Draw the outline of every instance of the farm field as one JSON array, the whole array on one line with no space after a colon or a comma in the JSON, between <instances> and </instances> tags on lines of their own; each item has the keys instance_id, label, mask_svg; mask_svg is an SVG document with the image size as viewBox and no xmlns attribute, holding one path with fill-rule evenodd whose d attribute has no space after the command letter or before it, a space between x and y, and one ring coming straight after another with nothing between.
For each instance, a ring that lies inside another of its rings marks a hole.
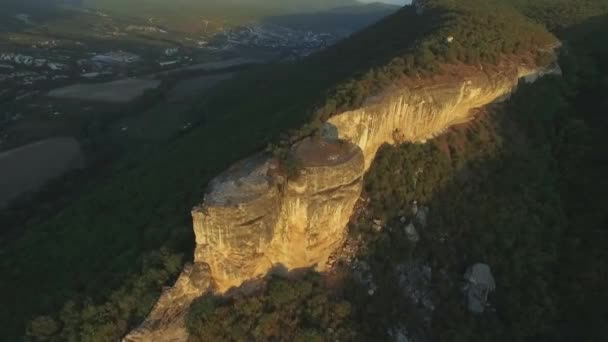
<instances>
[{"instance_id":1,"label":"farm field","mask_svg":"<svg viewBox=\"0 0 608 342\"><path fill-rule=\"evenodd\" d=\"M67 172L84 166L84 157L79 142L72 138L58 138L41 141L5 152L0 153L0 190L0 208L10 201L29 192L35 191L49 181Z\"/></svg>"},{"instance_id":2,"label":"farm field","mask_svg":"<svg viewBox=\"0 0 608 342\"><path fill-rule=\"evenodd\" d=\"M126 103L132 101L143 94L146 90L155 89L160 85L161 81L149 79L124 79L110 82L91 84L77 84L52 90L48 94L48 96L56 98L95 101L117 103Z\"/></svg>"},{"instance_id":3,"label":"farm field","mask_svg":"<svg viewBox=\"0 0 608 342\"><path fill-rule=\"evenodd\" d=\"M230 79L236 75L232 72L217 74L207 75L184 80L177 83L175 87L168 93L168 102L181 102L196 98L200 95L202 91L206 91L215 86L219 83Z\"/></svg>"}]
</instances>

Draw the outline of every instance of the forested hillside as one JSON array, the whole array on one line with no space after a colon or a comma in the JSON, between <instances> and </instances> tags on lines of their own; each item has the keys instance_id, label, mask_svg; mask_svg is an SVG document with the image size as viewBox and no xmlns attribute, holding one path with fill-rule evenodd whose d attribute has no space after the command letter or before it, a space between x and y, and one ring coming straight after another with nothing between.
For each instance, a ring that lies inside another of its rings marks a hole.
<instances>
[{"instance_id":1,"label":"forested hillside","mask_svg":"<svg viewBox=\"0 0 608 342\"><path fill-rule=\"evenodd\" d=\"M331 32L337 29L346 32L354 32L361 27L366 27L393 13L399 9L399 6L390 5L379 3L372 3L374 4L362 5L358 4L354 6L339 7L323 11L319 11L304 13L280 15L281 16L270 16L263 19L263 22L266 23L303 30L310 30L318 32Z\"/></svg>"},{"instance_id":2,"label":"forested hillside","mask_svg":"<svg viewBox=\"0 0 608 342\"><path fill-rule=\"evenodd\" d=\"M368 177L368 191L375 214L391 220L399 210L415 199L431 208L429 227L421 233L422 239L417 246L404 247L403 242L394 236L375 237L369 252L376 269L388 269L397 263L419 258L457 279L471 263L482 261L492 265L498 282L496 294L490 299L495 310L481 317L470 316L462 304L459 289L447 285L440 275L432 287L439 304L433 315L433 324L421 333L440 341L523 341L531 339L545 341L601 341L606 339L607 295L599 289L607 286L607 253L608 233L605 229L607 202L603 197L608 185L601 175L605 173L607 160L605 131L608 127L605 115L607 102L600 94L606 91L608 49L599 42L608 31L608 18L601 17L569 29L560 64L564 71L564 77L550 77L524 87L505 105L492 109L466 128L454 130L427 146L411 145L388 147L380 154ZM365 301L356 307L370 308L363 317L373 317L390 301L386 298ZM407 322L417 313L404 304L401 319ZM379 319L378 323L396 318L389 315ZM409 325L414 332L421 326ZM411 179L416 177L418 182L413 185Z\"/></svg>"},{"instance_id":3,"label":"forested hillside","mask_svg":"<svg viewBox=\"0 0 608 342\"><path fill-rule=\"evenodd\" d=\"M16 341L27 329L29 337L62 341L114 341L144 318L164 286L171 283L192 251L193 240L189 209L201 200L207 182L232 163L271 144L279 155L294 140L314 133L323 119L346 109L355 108L396 81L408 82L440 71L443 64L498 64L505 56L521 56L531 63L548 63L542 50L555 44L555 38L542 24L557 21L548 8L530 17L539 18L537 23L502 2L433 0L422 17L409 7L330 49L297 64L266 66L255 70L218 89L209 101L201 102L196 109L206 123L149 156L144 163L125 163L115 168L113 177L92 183L85 194L49 219L39 219L34 208L30 220L20 224L18 235L0 241L0 300L7 309L0 312L1 335ZM496 298L497 314L479 321L461 313L454 295L446 292L445 310L437 310L435 337L440 340L508 340L518 340L538 336L562 338L588 336L588 341L600 340L605 280L605 232L599 228L607 223L601 194L606 192L600 163L606 160L604 135L606 102L606 52L602 40L608 31L604 18L572 27L560 26L560 35L567 42L562 59L564 79L553 78L523 89L496 117L516 116L522 135L508 133L504 139L518 144L476 145L474 131L459 160L426 147L408 145L386 150L368 176L369 191L375 210L390 219L393 212L382 203L405 203L413 197L428 202L436 215L430 231L445 229L455 236L453 247L444 249L430 246L420 252L457 274L465 263L479 257L494 263L500 280ZM383 318L383 308L396 302L386 293L376 297L378 301L359 301L356 288L338 299L320 292L313 280L308 291L291 299L297 303L329 300L322 308L349 303L353 310L334 321L340 328L361 329L355 333L382 339ZM436 178L429 178L426 194L410 193L406 186L387 189L386 167L403 167L425 157L438 166ZM369 255L377 265L394 262L392 240L386 236ZM454 180L465 164L484 176L466 188ZM600 5L582 17L602 13ZM446 43L446 37L454 37L453 44ZM460 256L471 247L466 260ZM329 322L322 317L315 324ZM568 1L569 9L578 1ZM223 313L240 309L234 306Z\"/></svg>"},{"instance_id":4,"label":"forested hillside","mask_svg":"<svg viewBox=\"0 0 608 342\"><path fill-rule=\"evenodd\" d=\"M569 29L566 37L568 42L560 59L565 75L547 77L534 84L522 86L509 103L493 106L479 112L475 121L452 129L428 144L407 144L383 147L367 176L365 196L370 199L367 214L359 217L349 228L353 239L366 241L356 259L369 265L376 290L370 297L367 286L355 277L345 280L346 290L330 288L311 298L308 281L270 280L270 290L251 297L232 300L204 299L194 304L189 320L189 329L197 341L264 341L271 338L324 341L323 335L362 341L389 340L397 327L418 341L603 341L606 337L608 295L602 289L608 287L608 233L606 229L608 202L603 198L608 189L604 176L608 159L606 136L608 103L601 94L608 90L608 49L599 42L608 32L608 17L601 17ZM498 282L496 293L490 297L491 309L481 316L472 315L463 304L461 277L468 265L481 261L490 264ZM403 290L397 270L415 264L427 265L432 272L426 292L434 304L430 322L426 311ZM420 241L414 242L402 229L404 212L416 200L419 207L430 207L428 226L419 231ZM376 220L386 222L387 228L379 234ZM306 308L296 313L290 312L293 304ZM326 313L327 305L338 305L331 314Z\"/></svg>"},{"instance_id":5,"label":"forested hillside","mask_svg":"<svg viewBox=\"0 0 608 342\"><path fill-rule=\"evenodd\" d=\"M122 14L139 16L144 15L155 15L172 13L183 16L195 14L204 18L232 19L239 18L258 19L265 16L294 13L321 11L343 6L350 6L358 4L355 0L306 1L298 0L277 1L271 0L207 0L203 1L191 0L175 0L170 3L160 0L132 0L128 1L112 0L84 0L81 5L86 8L92 8Z\"/></svg>"}]
</instances>

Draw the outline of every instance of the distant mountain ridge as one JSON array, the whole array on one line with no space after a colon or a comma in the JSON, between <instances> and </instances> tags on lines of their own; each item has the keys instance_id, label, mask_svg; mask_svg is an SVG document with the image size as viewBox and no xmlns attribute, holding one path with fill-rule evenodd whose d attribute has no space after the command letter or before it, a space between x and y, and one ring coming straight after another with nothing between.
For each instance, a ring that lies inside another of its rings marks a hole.
<instances>
[{"instance_id":1,"label":"distant mountain ridge","mask_svg":"<svg viewBox=\"0 0 608 342\"><path fill-rule=\"evenodd\" d=\"M397 11L401 6L379 3L371 3L364 5L360 4L356 5L333 8L328 10L309 13L302 13L279 16L272 16L264 19L264 22L281 26L289 27L295 29L318 31L332 31L337 29L352 32L357 31L372 24Z\"/></svg>"},{"instance_id":2,"label":"distant mountain ridge","mask_svg":"<svg viewBox=\"0 0 608 342\"><path fill-rule=\"evenodd\" d=\"M302 0L208 0L201 1L195 0L175 0L170 2L161 0L40 0L4 0L0 3L0 7L6 14L7 10L14 11L26 11L39 12L49 10L61 5L65 5L103 10L128 15L133 15L155 13L168 13L175 12L193 14L190 12L199 13L203 15L218 14L230 16L237 12L246 12L276 14L295 13L321 11L339 7L363 5L355 0L316 0L312 1Z\"/></svg>"},{"instance_id":3,"label":"distant mountain ridge","mask_svg":"<svg viewBox=\"0 0 608 342\"><path fill-rule=\"evenodd\" d=\"M213 114L208 122L154 153L150 159L113 176L48 220L24 224L28 234L2 248L2 301L8 309L0 314L6 330L23 330L24 320L39 312L55 310L60 302L66 301L74 314L65 317L83 317L64 325L65 334L86 332L100 340L117 341L133 322L141 321L166 280L157 281L156 274L176 275L174 269L181 267L181 259L171 257L169 272L146 260L140 274L138 260L149 250L192 255L192 232L186 218L192 205L201 201L206 184L234 161L261 150L270 143L279 143L272 152L289 153L292 142L301 137L283 133L298 129L301 136L310 135L319 130L317 126L331 118L336 122L342 117L353 123L352 114L378 122L383 134L378 140L400 139L388 125L391 121L372 116L369 101L378 99L386 90L403 88L404 83L425 76L429 85L444 80L437 72L442 64L448 63L477 72L465 75L492 84L476 83L487 90L495 82L491 69L504 76L496 64L513 54L534 59L534 52L552 42L549 33L514 12L506 20L504 8L478 6L486 0L428 0L440 4L435 11L429 7L421 16L408 7L378 24L303 62L262 68L226 84L202 102L200 107ZM454 85L435 98L421 91L415 92L429 109L441 100L445 104L471 86L462 77L452 76ZM505 94L515 81L513 74L504 82L508 87L497 87L484 99L481 95L460 109L480 106ZM386 105L380 108L402 108L422 101L399 101L399 94L394 91L396 106ZM97 298L97 302L81 308L78 300L87 297ZM125 6L146 1L121 0ZM420 110L420 116L440 111ZM403 125L408 129L420 126ZM240 0L252 4L255 0ZM250 225L260 222L247 220Z\"/></svg>"},{"instance_id":4,"label":"distant mountain ridge","mask_svg":"<svg viewBox=\"0 0 608 342\"><path fill-rule=\"evenodd\" d=\"M353 0L306 1L302 0L288 0L284 1L272 0L177 0L169 2L161 0L5 0L0 2L0 18L4 18L5 22L17 22L14 17L18 14L30 14L34 23L41 24L54 21L59 18L77 17L85 12L77 14L82 9L86 12L101 11L117 19L147 21L151 18L171 31L188 32L196 31L202 19L213 24L208 26L220 29L256 22L281 26L300 30L318 32L328 32L346 35L360 30L395 12L400 6L378 3L365 3Z\"/></svg>"},{"instance_id":5,"label":"distant mountain ridge","mask_svg":"<svg viewBox=\"0 0 608 342\"><path fill-rule=\"evenodd\" d=\"M279 12L296 12L325 10L337 7L348 6L353 6L361 3L354 0L316 0L312 1L304 0L209 0L202 1L190 0L176 0L169 3L161 0L132 0L127 2L118 0L82 0L82 5L88 7L92 7L111 10L120 10L126 7L131 8L141 8L150 9L154 8L158 9L163 8L168 10L177 9L181 9L208 10L212 11L233 9L237 10L245 8L253 8Z\"/></svg>"}]
</instances>

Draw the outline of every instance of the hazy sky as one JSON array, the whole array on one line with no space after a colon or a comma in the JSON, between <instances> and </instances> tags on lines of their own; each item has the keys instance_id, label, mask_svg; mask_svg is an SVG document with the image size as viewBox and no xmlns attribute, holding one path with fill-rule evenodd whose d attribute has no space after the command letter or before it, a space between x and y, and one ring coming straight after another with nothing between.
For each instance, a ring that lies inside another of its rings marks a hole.
<instances>
[{"instance_id":1,"label":"hazy sky","mask_svg":"<svg viewBox=\"0 0 608 342\"><path fill-rule=\"evenodd\" d=\"M365 2L382 2L386 3L399 5L403 5L407 3L411 3L411 0L360 0L358 1Z\"/></svg>"}]
</instances>

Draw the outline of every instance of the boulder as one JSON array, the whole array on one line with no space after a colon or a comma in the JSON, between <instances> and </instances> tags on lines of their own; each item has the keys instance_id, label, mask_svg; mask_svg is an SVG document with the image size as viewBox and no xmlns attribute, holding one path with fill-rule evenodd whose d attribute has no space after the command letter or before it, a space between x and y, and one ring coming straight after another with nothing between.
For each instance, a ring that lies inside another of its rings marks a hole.
<instances>
[{"instance_id":1,"label":"boulder","mask_svg":"<svg viewBox=\"0 0 608 342\"><path fill-rule=\"evenodd\" d=\"M370 296L374 295L377 289L377 285L375 284L371 270L371 266L365 261L357 261L352 265L353 271L353 276L361 285L367 289L367 292Z\"/></svg>"},{"instance_id":2,"label":"boulder","mask_svg":"<svg viewBox=\"0 0 608 342\"><path fill-rule=\"evenodd\" d=\"M384 227L384 225L382 221L378 219L374 220L373 221L372 227L374 231L378 233L383 231Z\"/></svg>"},{"instance_id":3,"label":"boulder","mask_svg":"<svg viewBox=\"0 0 608 342\"><path fill-rule=\"evenodd\" d=\"M428 217L430 209L427 207L421 207L417 209L415 216L415 221L418 226L424 228L427 226L428 221Z\"/></svg>"},{"instance_id":4,"label":"boulder","mask_svg":"<svg viewBox=\"0 0 608 342\"><path fill-rule=\"evenodd\" d=\"M496 289L496 284L489 265L481 263L477 263L468 268L464 276L466 282L464 290L467 308L473 313L478 314L483 313L488 305L488 295Z\"/></svg>"},{"instance_id":5,"label":"boulder","mask_svg":"<svg viewBox=\"0 0 608 342\"><path fill-rule=\"evenodd\" d=\"M428 316L436 308L432 300L431 282L433 273L432 268L420 260L417 260L397 265L395 271L399 282L399 286L402 290L404 295L413 303L421 307L425 316Z\"/></svg>"},{"instance_id":6,"label":"boulder","mask_svg":"<svg viewBox=\"0 0 608 342\"><path fill-rule=\"evenodd\" d=\"M416 229L414 225L410 223L410 224L405 227L404 229L408 240L413 243L417 243L420 239L420 236Z\"/></svg>"},{"instance_id":7,"label":"boulder","mask_svg":"<svg viewBox=\"0 0 608 342\"><path fill-rule=\"evenodd\" d=\"M403 328L404 327L401 327L397 328L390 329L387 334L391 337L391 341L398 342L411 342L407 329Z\"/></svg>"}]
</instances>

